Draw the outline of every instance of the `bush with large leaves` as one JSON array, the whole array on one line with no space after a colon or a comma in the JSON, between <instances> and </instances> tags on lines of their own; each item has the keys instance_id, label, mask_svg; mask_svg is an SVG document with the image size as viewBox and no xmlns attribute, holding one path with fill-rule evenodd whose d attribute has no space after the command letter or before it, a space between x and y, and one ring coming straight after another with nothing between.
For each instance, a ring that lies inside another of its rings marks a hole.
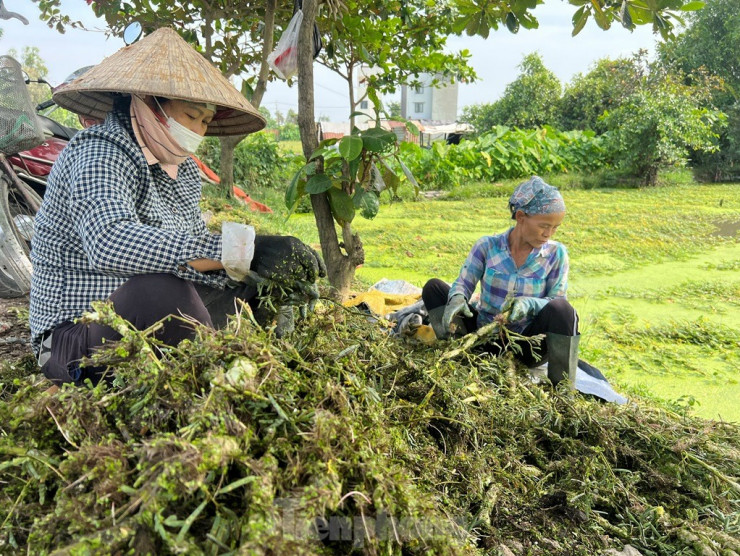
<instances>
[{"instance_id":1,"label":"bush with large leaves","mask_svg":"<svg viewBox=\"0 0 740 556\"><path fill-rule=\"evenodd\" d=\"M394 159L410 182L416 187L416 181L399 157L399 146L396 133L376 127L361 131L356 128L352 134L339 139L333 138L322 141L312 155L308 163L295 174L286 192L285 198L286 206L293 212L304 195L327 194L333 218L342 227L350 224L358 211L365 218L375 218L380 207L379 194L387 188L395 195L401 180L386 161Z\"/></svg>"},{"instance_id":2,"label":"bush with large leaves","mask_svg":"<svg viewBox=\"0 0 740 556\"><path fill-rule=\"evenodd\" d=\"M429 150L410 143L402 144L401 156L418 180L422 189L451 189L466 182L479 181L493 182L499 180L525 177L538 174L597 170L605 164L607 152L604 147L604 139L590 131L577 131L561 132L549 126L536 129L513 129L503 126L496 126L492 131L472 140L464 140L458 145L448 145L442 142L435 142Z\"/></svg>"},{"instance_id":3,"label":"bush with large leaves","mask_svg":"<svg viewBox=\"0 0 740 556\"><path fill-rule=\"evenodd\" d=\"M607 145L612 155L612 161L615 166L638 178L646 185L655 185L660 171L668 167L686 165L690 151L709 152L717 149L718 132L726 123L726 115L713 107L711 100L711 90L720 85L717 80L708 75L696 74L689 79L679 72L672 72L663 67L650 65L640 58L637 63L645 65L645 71L640 72L640 84L616 109L603 113L602 121L607 131Z\"/></svg>"}]
</instances>

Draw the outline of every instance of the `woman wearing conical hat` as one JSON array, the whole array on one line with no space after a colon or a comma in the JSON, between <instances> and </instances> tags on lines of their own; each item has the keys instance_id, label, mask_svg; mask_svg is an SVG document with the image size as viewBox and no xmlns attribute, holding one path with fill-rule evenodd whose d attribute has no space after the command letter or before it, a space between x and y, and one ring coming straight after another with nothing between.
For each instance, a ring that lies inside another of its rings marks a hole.
<instances>
[{"instance_id":1,"label":"woman wearing conical hat","mask_svg":"<svg viewBox=\"0 0 740 556\"><path fill-rule=\"evenodd\" d=\"M44 374L56 383L99 380L103 369L80 366L80 362L104 342L119 338L111 328L74 322L91 308L92 301L111 299L117 313L142 330L170 315L181 315L206 325L221 326L235 309L237 297L257 308L255 280L277 280L285 289L314 296L316 277L325 275L325 267L316 252L292 236L256 236L251 226L226 222L220 234L209 233L200 215L201 182L198 169L191 157L204 135L242 135L264 128L264 119L215 68L171 29L160 29L137 43L125 47L53 95L57 105L104 122L77 133L56 162L49 177L44 201L36 218L32 249L33 272L30 309L32 342ZM170 346L195 333L188 319L166 319L157 336Z\"/></svg>"}]
</instances>

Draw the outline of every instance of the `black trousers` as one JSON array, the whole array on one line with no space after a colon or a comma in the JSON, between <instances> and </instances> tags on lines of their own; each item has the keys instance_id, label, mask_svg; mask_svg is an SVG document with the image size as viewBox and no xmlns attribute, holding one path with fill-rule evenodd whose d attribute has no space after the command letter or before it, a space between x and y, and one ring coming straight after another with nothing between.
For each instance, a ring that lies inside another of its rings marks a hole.
<instances>
[{"instance_id":1,"label":"black trousers","mask_svg":"<svg viewBox=\"0 0 740 556\"><path fill-rule=\"evenodd\" d=\"M578 316L571 304L565 298L558 298L549 302L523 331L522 335L528 337L541 334L552 333L571 336L578 335ZM422 298L428 311L446 305L450 289L449 285L443 281L435 278L428 281L422 289ZM515 356L530 367L547 356L547 345L545 340L536 348L528 342L520 341L516 343L521 349L522 353ZM464 317L463 322L468 333L475 331L478 327L477 322L477 312L472 309L473 317ZM498 355L504 350L505 346L495 342L486 346L486 350Z\"/></svg>"},{"instance_id":2,"label":"black trousers","mask_svg":"<svg viewBox=\"0 0 740 556\"><path fill-rule=\"evenodd\" d=\"M170 316L183 316L203 325L220 328L226 324L228 316L237 312L237 298L248 302L256 314L261 311L256 302L257 288L247 285L221 290L195 284L169 274L149 274L132 277L113 292L110 297L117 314L132 323L136 329L143 330L164 319L162 328L155 332L155 337L166 345L175 346L184 339L192 339L195 334L194 324L180 318L166 318ZM89 377L95 384L101 377L104 369L93 367L80 367L80 360L90 356L105 343L119 340L121 336L111 328L94 323L90 325L68 321L56 326L51 334L51 352L49 360L42 367L43 374L58 385L67 382L81 383Z\"/></svg>"}]
</instances>

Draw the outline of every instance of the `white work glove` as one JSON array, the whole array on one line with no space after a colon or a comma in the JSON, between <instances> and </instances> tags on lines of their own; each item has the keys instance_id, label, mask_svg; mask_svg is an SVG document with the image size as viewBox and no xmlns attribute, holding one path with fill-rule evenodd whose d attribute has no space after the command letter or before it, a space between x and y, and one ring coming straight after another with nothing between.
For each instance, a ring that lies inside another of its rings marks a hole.
<instances>
[{"instance_id":1,"label":"white work glove","mask_svg":"<svg viewBox=\"0 0 740 556\"><path fill-rule=\"evenodd\" d=\"M232 222L222 222L222 255L221 262L227 274L231 279L239 282L243 281L249 273L251 264L254 257L255 245L255 231L253 227L248 225Z\"/></svg>"}]
</instances>

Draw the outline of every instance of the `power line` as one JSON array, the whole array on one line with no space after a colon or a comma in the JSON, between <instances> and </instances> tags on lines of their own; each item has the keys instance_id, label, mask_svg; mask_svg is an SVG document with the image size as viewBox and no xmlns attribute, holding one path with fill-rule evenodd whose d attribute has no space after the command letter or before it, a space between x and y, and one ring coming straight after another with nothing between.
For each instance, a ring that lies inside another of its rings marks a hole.
<instances>
[{"instance_id":1,"label":"power line","mask_svg":"<svg viewBox=\"0 0 740 556\"><path fill-rule=\"evenodd\" d=\"M345 98L347 97L347 93L341 93L323 85L316 83L315 84L316 86L321 88Z\"/></svg>"},{"instance_id":2,"label":"power line","mask_svg":"<svg viewBox=\"0 0 740 556\"><path fill-rule=\"evenodd\" d=\"M275 105L277 110L277 105L281 105L286 106L297 109L298 106L297 103L293 103L280 101L270 101L263 104L268 105ZM347 109L349 105L335 106L319 105L315 105L315 108L332 109Z\"/></svg>"}]
</instances>

